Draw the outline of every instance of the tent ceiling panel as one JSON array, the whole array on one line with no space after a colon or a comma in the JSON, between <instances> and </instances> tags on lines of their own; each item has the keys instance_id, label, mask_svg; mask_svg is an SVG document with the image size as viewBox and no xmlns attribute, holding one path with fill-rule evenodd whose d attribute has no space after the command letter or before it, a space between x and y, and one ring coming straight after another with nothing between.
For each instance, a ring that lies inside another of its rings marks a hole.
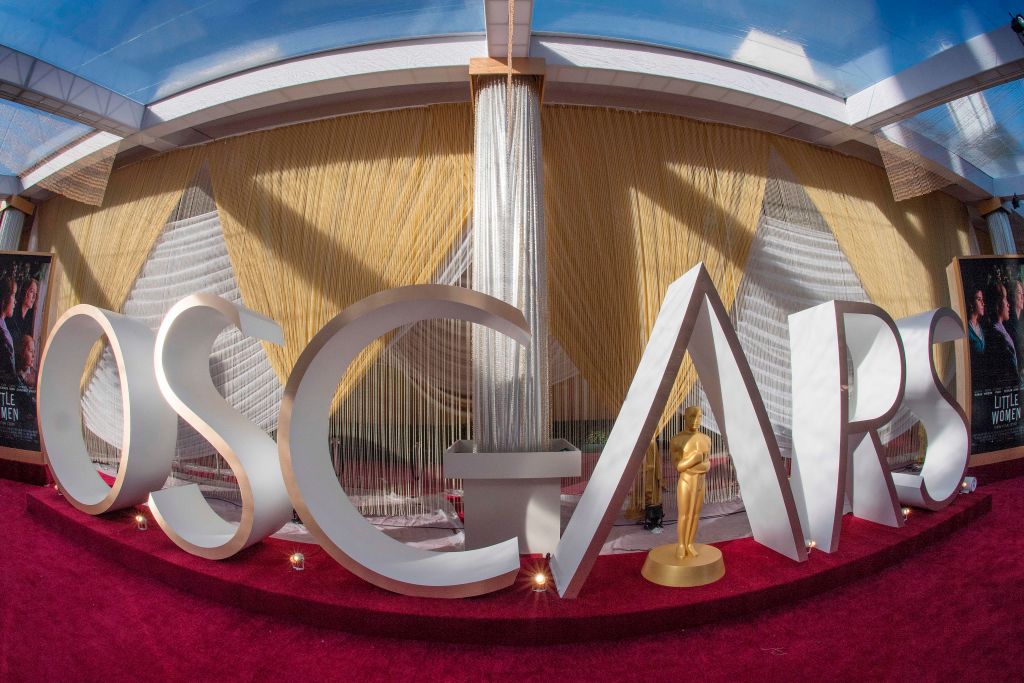
<instances>
[{"instance_id":1,"label":"tent ceiling panel","mask_svg":"<svg viewBox=\"0 0 1024 683\"><path fill-rule=\"evenodd\" d=\"M930 109L896 124L896 127L908 129L948 150L995 179L1024 175L1024 145L1021 141L1024 136L1024 82L1018 80L977 92Z\"/></svg>"},{"instance_id":2,"label":"tent ceiling panel","mask_svg":"<svg viewBox=\"0 0 1024 683\"><path fill-rule=\"evenodd\" d=\"M988 105L998 132L958 132L951 108L965 108L958 102L999 99L997 86L1024 74L1024 48L1008 27L1007 8L993 0L889 3L865 0L826 4L804 0L653 0L639 4L599 0L515 0L512 54L546 59L546 100L667 111L761 129L835 148L872 146L880 126L887 138L913 148L973 194L1020 184L1024 171L1015 142L1024 126L1019 107ZM368 109L411 106L468 97L467 66L471 57L507 55L510 17L507 0L293 0L39 0L30 6L0 0L0 97L71 118L111 135L123 156L140 145L154 153L252 129ZM30 165L7 170L25 182L57 168L37 169ZM56 133L48 154L68 144L68 138ZM79 143L90 153L102 138Z\"/></svg>"},{"instance_id":3,"label":"tent ceiling panel","mask_svg":"<svg viewBox=\"0 0 1024 683\"><path fill-rule=\"evenodd\" d=\"M19 175L53 153L90 133L93 129L87 126L13 102L0 99L0 175Z\"/></svg>"},{"instance_id":4,"label":"tent ceiling panel","mask_svg":"<svg viewBox=\"0 0 1024 683\"><path fill-rule=\"evenodd\" d=\"M146 104L227 75L298 56L363 44L427 36L485 33L483 4L478 0L379 0L284 2L277 0L223 0L164 2L141 0L38 0L29 6L18 3L0 3L0 43L80 76L134 100Z\"/></svg>"},{"instance_id":5,"label":"tent ceiling panel","mask_svg":"<svg viewBox=\"0 0 1024 683\"><path fill-rule=\"evenodd\" d=\"M533 32L611 38L681 49L749 65L797 80L844 98L965 40L1009 23L1005 4L994 0L956 0L951 2L851 0L841 3L825 3L814 0L770 0L759 2L713 2L706 0L658 0L641 3L626 3L616 0L547 0L537 3L533 16Z\"/></svg>"}]
</instances>

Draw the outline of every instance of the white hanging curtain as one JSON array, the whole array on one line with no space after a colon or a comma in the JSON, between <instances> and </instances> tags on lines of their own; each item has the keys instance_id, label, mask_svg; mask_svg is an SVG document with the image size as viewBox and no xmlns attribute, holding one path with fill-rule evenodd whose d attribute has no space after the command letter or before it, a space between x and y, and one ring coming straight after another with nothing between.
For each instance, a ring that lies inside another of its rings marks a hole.
<instances>
[{"instance_id":1,"label":"white hanging curtain","mask_svg":"<svg viewBox=\"0 0 1024 683\"><path fill-rule=\"evenodd\" d=\"M533 79L513 78L510 93L505 79L495 78L483 81L476 102L475 175L472 288L501 299L521 309L532 332L532 342L524 349L503 335L484 329L473 329L473 435L481 451L513 451L543 448L550 439L547 274L542 188L539 95Z\"/></svg>"},{"instance_id":2,"label":"white hanging curtain","mask_svg":"<svg viewBox=\"0 0 1024 683\"><path fill-rule=\"evenodd\" d=\"M741 344L747 357L783 454L789 456L792 449L791 381L788 315L831 300L870 302L868 295L832 232L784 163L773 152L770 178L766 186L763 215L749 253L746 269L731 315ZM880 432L881 441L888 442L910 431L918 422L907 410L901 410ZM719 430L702 394L706 426L715 432ZM910 450L917 454L916 429Z\"/></svg>"},{"instance_id":3,"label":"white hanging curtain","mask_svg":"<svg viewBox=\"0 0 1024 683\"><path fill-rule=\"evenodd\" d=\"M215 294L244 306L225 246L221 226L216 210L188 218L167 223L125 303L122 312L145 323L155 332L168 309L185 296L200 292ZM234 327L219 335L212 352L210 366L214 384L227 401L249 419L268 432L276 431L282 388L259 341L246 338ZM116 364L108 347L102 355L84 393L82 407L85 428L101 441L120 450L123 424L122 400ZM215 456L213 447L183 422L179 421L177 460L184 461Z\"/></svg>"},{"instance_id":4,"label":"white hanging curtain","mask_svg":"<svg viewBox=\"0 0 1024 683\"><path fill-rule=\"evenodd\" d=\"M25 220L25 214L17 209L9 208L2 212L2 219L0 219L0 250L7 251L17 250L21 237Z\"/></svg>"},{"instance_id":5,"label":"white hanging curtain","mask_svg":"<svg viewBox=\"0 0 1024 683\"><path fill-rule=\"evenodd\" d=\"M991 238L994 253L998 255L1006 255L1018 253L1015 245L1009 216L1005 210L998 209L990 213L985 218L986 222Z\"/></svg>"}]
</instances>

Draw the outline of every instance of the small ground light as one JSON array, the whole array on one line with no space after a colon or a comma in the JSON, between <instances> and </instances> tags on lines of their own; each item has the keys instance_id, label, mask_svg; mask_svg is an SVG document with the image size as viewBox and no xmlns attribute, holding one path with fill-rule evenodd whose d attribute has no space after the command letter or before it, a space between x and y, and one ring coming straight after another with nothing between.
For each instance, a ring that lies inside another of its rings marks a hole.
<instances>
[{"instance_id":1,"label":"small ground light","mask_svg":"<svg viewBox=\"0 0 1024 683\"><path fill-rule=\"evenodd\" d=\"M534 592L546 592L547 588L547 579L546 574L542 572L539 572L534 575L532 583Z\"/></svg>"},{"instance_id":2,"label":"small ground light","mask_svg":"<svg viewBox=\"0 0 1024 683\"><path fill-rule=\"evenodd\" d=\"M909 517L911 513L911 508L907 507L903 507L902 509L902 513L904 518L909 518Z\"/></svg>"},{"instance_id":3,"label":"small ground light","mask_svg":"<svg viewBox=\"0 0 1024 683\"><path fill-rule=\"evenodd\" d=\"M967 476L962 480L960 488L960 493L970 493L976 490L977 486L977 479L971 476Z\"/></svg>"},{"instance_id":4,"label":"small ground light","mask_svg":"<svg viewBox=\"0 0 1024 683\"><path fill-rule=\"evenodd\" d=\"M807 540L806 545L809 551L814 549L815 547L816 549L816 542L813 540Z\"/></svg>"},{"instance_id":5,"label":"small ground light","mask_svg":"<svg viewBox=\"0 0 1024 683\"><path fill-rule=\"evenodd\" d=\"M304 570L305 559L303 553L296 552L291 555L289 559L292 569L296 571L300 571Z\"/></svg>"},{"instance_id":6,"label":"small ground light","mask_svg":"<svg viewBox=\"0 0 1024 683\"><path fill-rule=\"evenodd\" d=\"M148 529L148 521L145 515L141 514L135 514L135 521L137 526L137 530L144 531Z\"/></svg>"}]
</instances>

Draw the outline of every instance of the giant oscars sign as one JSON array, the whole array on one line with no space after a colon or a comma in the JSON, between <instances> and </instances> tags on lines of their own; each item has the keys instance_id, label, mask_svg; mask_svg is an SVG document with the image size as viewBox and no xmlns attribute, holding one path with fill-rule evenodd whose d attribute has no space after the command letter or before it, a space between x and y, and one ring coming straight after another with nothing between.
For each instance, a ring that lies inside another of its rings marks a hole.
<instances>
[{"instance_id":1,"label":"giant oscars sign","mask_svg":"<svg viewBox=\"0 0 1024 683\"><path fill-rule=\"evenodd\" d=\"M275 532L295 508L317 542L351 572L380 587L406 595L465 598L511 586L520 568L517 539L463 552L437 553L409 547L376 530L352 505L331 467L327 431L331 398L353 358L374 339L402 325L439 317L484 325L527 345L531 334L520 311L492 297L460 287L421 285L388 290L357 302L327 324L302 353L286 384L276 444L223 400L211 381L208 360L214 338L228 325L270 343L281 343L281 329L271 320L211 295L188 296L169 311L156 335L138 321L88 305L72 307L58 321L43 356L39 382L39 424L53 473L68 502L91 515L148 502L159 525L181 549L209 559L226 558ZM718 424L726 433L754 540L796 561L806 560L808 539L828 553L838 548L841 516L848 502L854 515L892 526L902 525L901 503L939 510L954 498L968 461L968 427L963 412L940 382L932 363L932 345L963 337L962 323L950 309L939 309L894 322L882 309L868 304L831 301L791 316L794 457L792 477L788 476L765 408L723 303L702 263L670 285L630 388L589 483L550 559L552 574L561 597L575 597L586 580L653 436L686 351L691 355ZM107 486L92 465L84 443L78 389L91 346L105 337L118 365L125 412L123 450L114 484ZM175 413L190 423L220 452L238 478L243 514L239 524L227 523L208 506L195 485L163 489L175 448ZM888 472L877 431L903 404L920 419L928 434L927 459L919 475Z\"/></svg>"}]
</instances>

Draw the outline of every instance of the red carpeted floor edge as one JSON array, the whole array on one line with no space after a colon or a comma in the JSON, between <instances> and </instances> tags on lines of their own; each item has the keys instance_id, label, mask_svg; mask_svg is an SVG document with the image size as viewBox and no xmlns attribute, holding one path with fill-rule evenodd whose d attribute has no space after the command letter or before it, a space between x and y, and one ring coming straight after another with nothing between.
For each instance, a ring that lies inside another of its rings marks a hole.
<instances>
[{"instance_id":1,"label":"red carpeted floor edge","mask_svg":"<svg viewBox=\"0 0 1024 683\"><path fill-rule=\"evenodd\" d=\"M1024 515L1024 466L1006 475L992 476L989 468L978 468L979 491L992 497L992 510L980 519L889 566L838 587L804 599L699 626L651 635L623 633L613 640L534 646L455 644L407 639L359 635L254 613L172 588L107 553L90 552L26 513L26 495L37 488L0 480L0 681L72 680L81 681L255 680L308 679L319 680L532 680L648 681L654 678L694 678L707 681L878 680L945 681L1018 681L1024 666L1024 540L1019 527Z\"/></svg>"},{"instance_id":2,"label":"red carpeted floor edge","mask_svg":"<svg viewBox=\"0 0 1024 683\"><path fill-rule=\"evenodd\" d=\"M399 637L411 633L428 640L517 644L576 642L672 630L785 604L835 587L877 571L917 551L924 544L951 533L990 511L991 499L983 493L958 498L953 505L938 513L916 511L903 529L893 529L846 516L838 553L813 552L808 562L796 564L747 538L719 544L726 560L726 577L710 586L684 590L664 588L650 583L639 576L645 553L600 557L578 599L561 600L552 592L540 595L530 590L529 579L538 560L525 559L518 586L469 600L437 600L407 597L383 591L350 574L317 547L269 539L227 561L215 562L196 558L179 549L154 525L146 532L137 531L130 511L93 518L74 509L51 487L28 492L25 503L31 515L90 551L116 558L125 567L201 597L286 619L373 636ZM306 555L306 571L291 571L287 557L298 548Z\"/></svg>"}]
</instances>

